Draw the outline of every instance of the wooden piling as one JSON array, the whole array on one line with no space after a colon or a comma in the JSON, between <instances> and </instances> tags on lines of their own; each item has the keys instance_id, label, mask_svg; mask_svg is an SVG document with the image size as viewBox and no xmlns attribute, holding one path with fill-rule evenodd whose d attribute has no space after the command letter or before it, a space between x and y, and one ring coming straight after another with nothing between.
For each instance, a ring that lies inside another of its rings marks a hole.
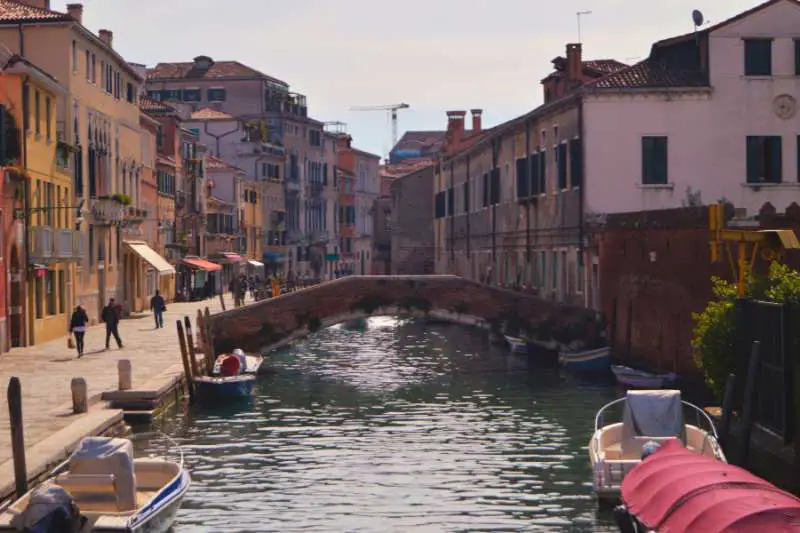
<instances>
[{"instance_id":1,"label":"wooden piling","mask_svg":"<svg viewBox=\"0 0 800 533\"><path fill-rule=\"evenodd\" d=\"M189 360L186 339L184 335L183 325L181 321L177 319L176 324L180 350L184 373L186 381L190 402L194 400L194 386L192 369Z\"/></svg>"},{"instance_id":2,"label":"wooden piling","mask_svg":"<svg viewBox=\"0 0 800 533\"><path fill-rule=\"evenodd\" d=\"M226 307L224 299L224 296L222 292L219 293L219 298L222 311L226 311Z\"/></svg>"},{"instance_id":3,"label":"wooden piling","mask_svg":"<svg viewBox=\"0 0 800 533\"><path fill-rule=\"evenodd\" d=\"M26 463L24 438L22 409L21 386L20 381L18 377L10 377L7 393L7 399L9 411L12 451L16 493L17 498L21 498L28 490L27 470Z\"/></svg>"},{"instance_id":4,"label":"wooden piling","mask_svg":"<svg viewBox=\"0 0 800 533\"><path fill-rule=\"evenodd\" d=\"M71 386L73 409L73 414L80 414L88 412L88 388L85 378L77 377L71 380Z\"/></svg>"},{"instance_id":5,"label":"wooden piling","mask_svg":"<svg viewBox=\"0 0 800 533\"><path fill-rule=\"evenodd\" d=\"M203 327L203 313L199 308L197 311L197 319L196 324L198 329L197 334L197 346L202 350L204 350L204 335L205 333Z\"/></svg>"},{"instance_id":6,"label":"wooden piling","mask_svg":"<svg viewBox=\"0 0 800 533\"><path fill-rule=\"evenodd\" d=\"M204 342L204 350L206 362L206 366L209 371L213 368L215 360L213 341L213 337L210 326L210 311L208 307L205 307L203 320Z\"/></svg>"},{"instance_id":7,"label":"wooden piling","mask_svg":"<svg viewBox=\"0 0 800 533\"><path fill-rule=\"evenodd\" d=\"M734 374L730 374L727 379L723 399L721 417L719 428L718 441L720 445L724 450L729 435L730 421L733 409L735 387L736 385L736 378Z\"/></svg>"},{"instance_id":8,"label":"wooden piling","mask_svg":"<svg viewBox=\"0 0 800 533\"><path fill-rule=\"evenodd\" d=\"M740 466L745 466L748 459L753 416L753 404L756 391L756 384L759 371L759 363L760 341L753 341L748 365L743 399L743 403L741 423L741 433L736 464Z\"/></svg>"},{"instance_id":9,"label":"wooden piling","mask_svg":"<svg viewBox=\"0 0 800 533\"><path fill-rule=\"evenodd\" d=\"M127 359L118 360L118 390L123 391L132 389L132 368L131 361Z\"/></svg>"},{"instance_id":10,"label":"wooden piling","mask_svg":"<svg viewBox=\"0 0 800 533\"><path fill-rule=\"evenodd\" d=\"M190 317L186 316L184 317L185 329L185 335L188 351L190 366L193 376L199 376L200 374L197 363L196 356L196 352L193 340L192 327Z\"/></svg>"}]
</instances>

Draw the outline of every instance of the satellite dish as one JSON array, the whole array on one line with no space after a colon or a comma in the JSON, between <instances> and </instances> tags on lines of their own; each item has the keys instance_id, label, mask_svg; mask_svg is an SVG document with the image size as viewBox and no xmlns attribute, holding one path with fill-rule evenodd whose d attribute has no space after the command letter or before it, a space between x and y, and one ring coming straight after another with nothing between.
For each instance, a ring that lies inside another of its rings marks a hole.
<instances>
[{"instance_id":1,"label":"satellite dish","mask_svg":"<svg viewBox=\"0 0 800 533\"><path fill-rule=\"evenodd\" d=\"M701 11L700 11L696 9L692 11L692 18L695 26L697 27L702 26L702 25L704 21L704 17Z\"/></svg>"}]
</instances>

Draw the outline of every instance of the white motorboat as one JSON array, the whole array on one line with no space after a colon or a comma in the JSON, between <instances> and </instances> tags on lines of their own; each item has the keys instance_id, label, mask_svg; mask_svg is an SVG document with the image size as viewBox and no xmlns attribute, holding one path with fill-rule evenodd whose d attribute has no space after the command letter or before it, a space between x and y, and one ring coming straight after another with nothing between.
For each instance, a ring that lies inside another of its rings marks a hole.
<instances>
[{"instance_id":1,"label":"white motorboat","mask_svg":"<svg viewBox=\"0 0 800 533\"><path fill-rule=\"evenodd\" d=\"M660 444L677 438L690 451L724 462L726 458L718 443L717 433L711 418L700 408L688 402L682 401L679 390L632 390L627 392L627 396L608 403L599 410L596 416L594 432L589 443L589 454L593 472L593 486L600 500L615 500L619 498L622 481L627 474L642 461L642 456L647 444L653 443ZM624 402L623 421L605 425L604 418L609 409ZM684 412L686 408L707 424L708 430L684 422Z\"/></svg>"},{"instance_id":2,"label":"white motorboat","mask_svg":"<svg viewBox=\"0 0 800 533\"><path fill-rule=\"evenodd\" d=\"M218 356L215 361L211 374L213 376L249 374L258 374L265 373L267 369L265 365L263 356L256 354L246 354L240 349L236 349L230 354L223 354ZM231 369L229 363L234 363Z\"/></svg>"},{"instance_id":3,"label":"white motorboat","mask_svg":"<svg viewBox=\"0 0 800 533\"><path fill-rule=\"evenodd\" d=\"M57 470L55 475L14 502L0 514L0 531L35 531L39 533L70 533L80 531L91 531L95 533L165 533L170 529L183 499L190 486L190 476L183 466L182 452L179 462L158 458L134 459L132 441L120 438L86 437L66 463Z\"/></svg>"},{"instance_id":4,"label":"white motorboat","mask_svg":"<svg viewBox=\"0 0 800 533\"><path fill-rule=\"evenodd\" d=\"M529 344L528 341L522 338L508 335L503 335L509 347L512 352L521 353L527 352Z\"/></svg>"},{"instance_id":5,"label":"white motorboat","mask_svg":"<svg viewBox=\"0 0 800 533\"><path fill-rule=\"evenodd\" d=\"M679 378L675 373L662 374L656 374L649 372L632 368L622 365L612 365L611 369L615 376L618 383L626 387L652 389L664 387L674 383Z\"/></svg>"}]
</instances>

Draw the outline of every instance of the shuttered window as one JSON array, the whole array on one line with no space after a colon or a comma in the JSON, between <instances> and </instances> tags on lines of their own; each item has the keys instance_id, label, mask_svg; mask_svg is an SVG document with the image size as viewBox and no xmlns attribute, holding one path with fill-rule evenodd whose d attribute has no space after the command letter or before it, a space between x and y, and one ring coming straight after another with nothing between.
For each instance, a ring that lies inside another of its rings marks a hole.
<instances>
[{"instance_id":1,"label":"shuttered window","mask_svg":"<svg viewBox=\"0 0 800 533\"><path fill-rule=\"evenodd\" d=\"M744 74L747 76L770 76L772 73L772 39L744 39Z\"/></svg>"},{"instance_id":2,"label":"shuttered window","mask_svg":"<svg viewBox=\"0 0 800 533\"><path fill-rule=\"evenodd\" d=\"M530 181L528 169L528 159L524 157L516 160L516 195L518 200L527 199L530 195Z\"/></svg>"},{"instance_id":3,"label":"shuttered window","mask_svg":"<svg viewBox=\"0 0 800 533\"><path fill-rule=\"evenodd\" d=\"M780 183L782 180L782 149L780 136L748 136L746 143L746 162L747 183Z\"/></svg>"},{"instance_id":4,"label":"shuttered window","mask_svg":"<svg viewBox=\"0 0 800 533\"><path fill-rule=\"evenodd\" d=\"M642 183L646 185L668 184L668 148L667 137L642 137Z\"/></svg>"},{"instance_id":5,"label":"shuttered window","mask_svg":"<svg viewBox=\"0 0 800 533\"><path fill-rule=\"evenodd\" d=\"M436 194L435 199L435 218L439 219L445 217L446 205L445 191L443 191Z\"/></svg>"},{"instance_id":6,"label":"shuttered window","mask_svg":"<svg viewBox=\"0 0 800 533\"><path fill-rule=\"evenodd\" d=\"M556 152L558 179L558 187L560 191L568 188L568 168L567 145L563 143L558 145Z\"/></svg>"},{"instance_id":7,"label":"shuttered window","mask_svg":"<svg viewBox=\"0 0 800 533\"><path fill-rule=\"evenodd\" d=\"M547 156L546 151L542 150L539 154L539 172L540 194L545 194L547 191L547 162L546 164Z\"/></svg>"},{"instance_id":8,"label":"shuttered window","mask_svg":"<svg viewBox=\"0 0 800 533\"><path fill-rule=\"evenodd\" d=\"M455 203L454 194L454 190L455 189L451 188L447 190L447 215L452 217L455 213L454 212Z\"/></svg>"},{"instance_id":9,"label":"shuttered window","mask_svg":"<svg viewBox=\"0 0 800 533\"><path fill-rule=\"evenodd\" d=\"M490 203L490 181L488 173L484 173L482 177L482 207L487 207Z\"/></svg>"},{"instance_id":10,"label":"shuttered window","mask_svg":"<svg viewBox=\"0 0 800 533\"><path fill-rule=\"evenodd\" d=\"M796 39L794 42L794 47L795 69L795 75L800 77L800 40Z\"/></svg>"},{"instance_id":11,"label":"shuttered window","mask_svg":"<svg viewBox=\"0 0 800 533\"><path fill-rule=\"evenodd\" d=\"M582 143L581 139L574 139L569 142L570 174L571 172L571 184L573 188L581 186L583 182L583 164Z\"/></svg>"},{"instance_id":12,"label":"shuttered window","mask_svg":"<svg viewBox=\"0 0 800 533\"><path fill-rule=\"evenodd\" d=\"M468 181L463 184L463 207L464 213L469 213L470 209L470 182Z\"/></svg>"},{"instance_id":13,"label":"shuttered window","mask_svg":"<svg viewBox=\"0 0 800 533\"><path fill-rule=\"evenodd\" d=\"M490 176L491 187L490 192L490 204L499 204L501 201L500 174L500 169L496 168L491 171Z\"/></svg>"},{"instance_id":14,"label":"shuttered window","mask_svg":"<svg viewBox=\"0 0 800 533\"><path fill-rule=\"evenodd\" d=\"M529 164L531 177L530 182L531 196L542 194L543 190L541 183L541 170L539 164L539 153L529 155Z\"/></svg>"}]
</instances>

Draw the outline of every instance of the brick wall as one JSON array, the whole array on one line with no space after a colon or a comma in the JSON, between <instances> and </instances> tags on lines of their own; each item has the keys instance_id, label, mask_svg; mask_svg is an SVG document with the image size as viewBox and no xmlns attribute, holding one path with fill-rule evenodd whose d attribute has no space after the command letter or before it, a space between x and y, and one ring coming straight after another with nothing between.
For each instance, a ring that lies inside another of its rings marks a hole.
<instances>
[{"instance_id":1,"label":"brick wall","mask_svg":"<svg viewBox=\"0 0 800 533\"><path fill-rule=\"evenodd\" d=\"M392 185L391 234L390 254L391 260L391 273L406 275L434 273L434 243L433 220L434 213L433 196L434 184L433 165L396 179Z\"/></svg>"},{"instance_id":2,"label":"brick wall","mask_svg":"<svg viewBox=\"0 0 800 533\"><path fill-rule=\"evenodd\" d=\"M582 308L562 306L536 297L478 283L454 276L348 276L293 293L214 315L211 319L212 333L217 354L237 347L247 350L258 350L281 340L296 332L332 317L368 316L381 307L405 307L411 305L417 310L420 302L427 302L431 309L472 316L497 323L503 317L512 316L525 323L523 327L534 334L538 331L548 340L556 337L564 342L580 341L597 342L596 313ZM363 305L373 305L375 309L365 312Z\"/></svg>"},{"instance_id":3,"label":"brick wall","mask_svg":"<svg viewBox=\"0 0 800 533\"><path fill-rule=\"evenodd\" d=\"M637 366L662 371L673 371L687 375L697 375L698 371L693 361L690 343L694 324L690 314L704 309L711 296L711 276L732 280L733 274L727 258L715 264L711 263L710 254L707 207L692 207L667 210L609 215L602 226L594 229L591 234L599 256L601 309L609 323L609 336L615 346L615 355ZM790 208L784 216L763 212L759 218L763 227L800 227L800 209ZM789 254L787 262L800 267L798 254ZM765 271L766 265L761 260L754 266L757 271Z\"/></svg>"}]
</instances>

